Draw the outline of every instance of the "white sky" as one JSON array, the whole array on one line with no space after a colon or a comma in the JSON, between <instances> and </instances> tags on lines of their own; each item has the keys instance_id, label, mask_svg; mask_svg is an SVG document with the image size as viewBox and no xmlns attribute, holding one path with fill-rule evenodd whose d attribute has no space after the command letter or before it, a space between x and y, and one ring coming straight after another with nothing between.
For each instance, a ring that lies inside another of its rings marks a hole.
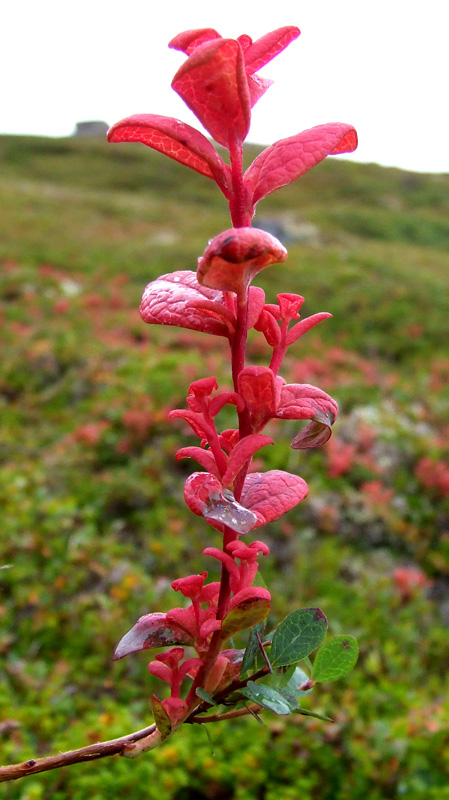
<instances>
[{"instance_id":1,"label":"white sky","mask_svg":"<svg viewBox=\"0 0 449 800\"><path fill-rule=\"evenodd\" d=\"M254 108L249 141L269 143L320 123L339 121L354 124L359 134L359 150L350 158L417 171L449 172L448 122L449 0L428 0L414 3L409 0L248 0L129 0L14 0L3 10L0 64L3 85L0 107L0 132L62 136L71 135L77 121L100 118L110 124L133 113L154 113L175 116L197 127L201 126L170 87L171 79L186 56L166 46L175 34L194 27L214 27L224 36L234 37L246 32L254 39L275 28L292 23L301 29L301 36L260 73L276 82Z\"/></svg>"}]
</instances>

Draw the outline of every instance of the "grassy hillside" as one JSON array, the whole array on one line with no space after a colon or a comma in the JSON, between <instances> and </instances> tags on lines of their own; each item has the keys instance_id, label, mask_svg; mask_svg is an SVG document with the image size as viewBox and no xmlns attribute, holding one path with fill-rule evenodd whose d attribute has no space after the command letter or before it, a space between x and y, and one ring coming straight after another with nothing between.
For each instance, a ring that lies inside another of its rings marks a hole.
<instances>
[{"instance_id":1,"label":"grassy hillside","mask_svg":"<svg viewBox=\"0 0 449 800\"><path fill-rule=\"evenodd\" d=\"M449 714L447 683L449 604L449 175L422 175L329 159L294 184L261 202L255 222L281 226L289 251L289 261L259 276L270 302L279 290L304 294L306 315L327 309L334 317L299 341L282 372L290 381L314 383L335 396L342 410L331 441L319 451L293 452L288 445L297 428L288 422L276 429L276 445L265 458L268 466L299 472L310 485L310 498L267 532L272 554L262 572L274 596L273 624L292 608L319 604L329 617L333 635L343 631L359 637L361 662L349 679L322 688L313 705L336 720L334 724L266 716L264 729L252 720L213 730L215 758L202 730L188 729L155 753L134 763L122 759L81 765L7 785L6 800L104 800L111 797L157 800L275 800L363 800L448 798ZM3 511L0 542L0 620L0 763L7 763L127 733L148 723L152 683L143 653L111 664L115 642L143 612L165 610L174 604L170 580L205 568L199 553L211 541L209 528L184 508L181 486L191 467L173 456L190 435L167 421L167 410L183 406L190 381L209 375L226 376L226 344L201 334L145 326L136 313L145 284L166 271L193 268L208 239L229 225L225 202L212 182L141 146L111 145L95 140L0 137L0 498ZM250 360L265 364L266 351L259 335L250 341ZM418 585L398 571L401 567L420 569Z\"/></svg>"}]
</instances>

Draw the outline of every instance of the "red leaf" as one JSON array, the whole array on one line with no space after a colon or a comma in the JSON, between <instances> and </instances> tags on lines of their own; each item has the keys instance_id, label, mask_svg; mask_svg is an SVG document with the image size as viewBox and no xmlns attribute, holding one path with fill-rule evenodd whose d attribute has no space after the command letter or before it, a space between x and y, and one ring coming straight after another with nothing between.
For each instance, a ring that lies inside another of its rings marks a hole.
<instances>
[{"instance_id":1,"label":"red leaf","mask_svg":"<svg viewBox=\"0 0 449 800\"><path fill-rule=\"evenodd\" d=\"M277 294L278 306L269 304L266 309L271 311L276 319L290 322L299 318L299 310L304 302L304 298L302 296L292 293L282 293Z\"/></svg>"},{"instance_id":2,"label":"red leaf","mask_svg":"<svg viewBox=\"0 0 449 800\"><path fill-rule=\"evenodd\" d=\"M351 152L357 148L357 135L355 130L352 126L342 123L329 123L309 129L291 137L279 141L267 148L259 155L245 172L244 179L252 191L254 205L260 200L278 189L292 182L321 161L327 156L345 152Z\"/></svg>"},{"instance_id":3,"label":"red leaf","mask_svg":"<svg viewBox=\"0 0 449 800\"><path fill-rule=\"evenodd\" d=\"M229 313L224 304L222 292L202 286L198 283L195 273L190 271L177 271L163 275L156 280L148 284L145 289L140 307L140 314L145 323L154 324L171 325L225 337L229 339L232 335L233 331L229 318ZM208 309L202 310L200 305L206 301L214 301L215 313L210 313Z\"/></svg>"},{"instance_id":4,"label":"red leaf","mask_svg":"<svg viewBox=\"0 0 449 800\"><path fill-rule=\"evenodd\" d=\"M288 331L285 342L286 346L289 346L295 342L301 336L317 324L323 320L333 316L327 312L319 312L319 313L312 315L301 320L297 323Z\"/></svg>"},{"instance_id":5,"label":"red leaf","mask_svg":"<svg viewBox=\"0 0 449 800\"><path fill-rule=\"evenodd\" d=\"M215 476L219 480L221 480L221 476L212 453L208 450L195 446L180 448L176 454L176 460L183 458L190 458L194 459L208 472Z\"/></svg>"},{"instance_id":6,"label":"red leaf","mask_svg":"<svg viewBox=\"0 0 449 800\"><path fill-rule=\"evenodd\" d=\"M221 652L221 656L226 658L228 662L226 669L215 691L219 692L230 684L232 680L238 677L240 672L243 659L244 650L227 649Z\"/></svg>"},{"instance_id":7,"label":"red leaf","mask_svg":"<svg viewBox=\"0 0 449 800\"><path fill-rule=\"evenodd\" d=\"M213 319L226 324L229 332L229 338L231 339L235 329L236 318L234 314L226 307L217 301L201 299L191 301L190 307L196 309L202 317L204 319L208 318L209 320Z\"/></svg>"},{"instance_id":8,"label":"red leaf","mask_svg":"<svg viewBox=\"0 0 449 800\"><path fill-rule=\"evenodd\" d=\"M265 65L284 49L292 41L300 35L300 31L297 27L291 26L285 26L268 33L252 43L244 53L245 63L247 74L252 74Z\"/></svg>"},{"instance_id":9,"label":"red leaf","mask_svg":"<svg viewBox=\"0 0 449 800\"><path fill-rule=\"evenodd\" d=\"M305 449L317 447L327 442L331 435L331 427L335 419L332 415L330 411L325 412L318 412L310 423L301 430L291 442L292 449Z\"/></svg>"},{"instance_id":10,"label":"red leaf","mask_svg":"<svg viewBox=\"0 0 449 800\"><path fill-rule=\"evenodd\" d=\"M330 396L318 388L307 384L287 384L282 387L280 400L276 416L283 419L312 419L311 423L298 433L291 443L292 449L304 449L316 447L325 443L331 437L331 427L338 415L338 405Z\"/></svg>"},{"instance_id":11,"label":"red leaf","mask_svg":"<svg viewBox=\"0 0 449 800\"><path fill-rule=\"evenodd\" d=\"M237 40L241 46L244 53L252 44L252 38L248 35L246 34L242 34L237 37Z\"/></svg>"},{"instance_id":12,"label":"red leaf","mask_svg":"<svg viewBox=\"0 0 449 800\"><path fill-rule=\"evenodd\" d=\"M198 400L204 400L204 398L209 398L212 393L219 387L215 376L205 378L199 379L192 382L189 387L189 396ZM203 411L203 406L201 403L198 408L192 408L196 411Z\"/></svg>"},{"instance_id":13,"label":"red leaf","mask_svg":"<svg viewBox=\"0 0 449 800\"><path fill-rule=\"evenodd\" d=\"M210 28L205 28L201 29L195 29L184 31L173 38L169 43L169 48L179 50L188 55L197 47L205 42L218 38L222 38L218 32Z\"/></svg>"},{"instance_id":14,"label":"red leaf","mask_svg":"<svg viewBox=\"0 0 449 800\"><path fill-rule=\"evenodd\" d=\"M247 587L237 592L232 598L230 602L230 609L236 608L238 606L243 602L250 600L261 599L271 602L271 596L269 592L266 588L257 586L247 586Z\"/></svg>"},{"instance_id":15,"label":"red leaf","mask_svg":"<svg viewBox=\"0 0 449 800\"><path fill-rule=\"evenodd\" d=\"M283 382L281 378L276 378L272 370L267 367L263 367L249 366L241 371L238 381L239 392L244 401L251 418L252 425L254 430L260 430L267 421L276 415L278 405L280 396L280 388Z\"/></svg>"},{"instance_id":16,"label":"red leaf","mask_svg":"<svg viewBox=\"0 0 449 800\"><path fill-rule=\"evenodd\" d=\"M239 413L244 410L244 404L242 398L235 392L228 391L226 392L222 392L211 400L209 407L209 414L212 418L217 415L224 405L229 404L235 405Z\"/></svg>"},{"instance_id":17,"label":"red leaf","mask_svg":"<svg viewBox=\"0 0 449 800\"><path fill-rule=\"evenodd\" d=\"M175 725L186 716L188 709L186 702L180 698L171 696L166 698L162 701L162 705L169 718L172 725ZM155 721L161 734L161 742L169 735L159 729L159 721L155 716Z\"/></svg>"},{"instance_id":18,"label":"red leaf","mask_svg":"<svg viewBox=\"0 0 449 800\"><path fill-rule=\"evenodd\" d=\"M300 477L284 471L273 470L263 473L251 473L246 477L241 498L243 504L257 516L257 522L254 526L253 530L267 523L278 519L304 499L308 493L308 487L304 480Z\"/></svg>"},{"instance_id":19,"label":"red leaf","mask_svg":"<svg viewBox=\"0 0 449 800\"><path fill-rule=\"evenodd\" d=\"M179 628L188 636L195 640L197 633L197 621L195 617L193 605L186 608L175 608L167 612L167 620L170 625L173 624Z\"/></svg>"},{"instance_id":20,"label":"red leaf","mask_svg":"<svg viewBox=\"0 0 449 800\"><path fill-rule=\"evenodd\" d=\"M280 399L276 413L276 418L289 419L316 419L318 414L328 414L333 423L338 413L338 405L328 394L316 387L308 384L286 384L282 386Z\"/></svg>"},{"instance_id":21,"label":"red leaf","mask_svg":"<svg viewBox=\"0 0 449 800\"><path fill-rule=\"evenodd\" d=\"M208 572L203 572L201 573L187 576L183 578L175 579L172 583L172 588L176 591L180 591L186 597L191 599L199 597L203 588L204 582L207 576Z\"/></svg>"},{"instance_id":22,"label":"red leaf","mask_svg":"<svg viewBox=\"0 0 449 800\"><path fill-rule=\"evenodd\" d=\"M129 654L143 650L179 644L184 645L188 645L192 644L192 639L188 634L171 622L167 622L166 614L157 612L142 616L137 622L122 638L116 647L112 659L117 660Z\"/></svg>"},{"instance_id":23,"label":"red leaf","mask_svg":"<svg viewBox=\"0 0 449 800\"><path fill-rule=\"evenodd\" d=\"M248 329L249 329L255 326L262 312L265 302L265 291L259 287L252 286L249 288L248 303Z\"/></svg>"},{"instance_id":24,"label":"red leaf","mask_svg":"<svg viewBox=\"0 0 449 800\"><path fill-rule=\"evenodd\" d=\"M176 418L183 419L190 425L196 436L197 436L201 439L208 439L212 432L212 430L207 424L202 414L196 413L189 410L179 409L175 409L169 412L168 417L170 419Z\"/></svg>"},{"instance_id":25,"label":"red leaf","mask_svg":"<svg viewBox=\"0 0 449 800\"><path fill-rule=\"evenodd\" d=\"M250 122L250 99L242 51L238 41L220 38L209 41L195 48L191 55L178 71L171 85L197 117L206 129L217 142L228 149L236 143L241 144L248 133Z\"/></svg>"},{"instance_id":26,"label":"red leaf","mask_svg":"<svg viewBox=\"0 0 449 800\"><path fill-rule=\"evenodd\" d=\"M247 74L248 87L250 96L251 108L253 108L256 103L273 83L273 81L269 79L264 79L257 75Z\"/></svg>"},{"instance_id":27,"label":"red leaf","mask_svg":"<svg viewBox=\"0 0 449 800\"><path fill-rule=\"evenodd\" d=\"M213 289L234 292L239 295L245 292L249 284L258 272L274 264L284 262L287 257L287 251L279 241L268 233L259 229L251 227L232 228L222 232L210 241L203 255L198 261L197 277L200 284Z\"/></svg>"},{"instance_id":28,"label":"red leaf","mask_svg":"<svg viewBox=\"0 0 449 800\"><path fill-rule=\"evenodd\" d=\"M224 638L232 636L239 631L252 627L266 618L269 614L271 605L270 602L271 598L269 592L265 589L261 587L249 587L237 593L231 602L231 609L223 620L221 632Z\"/></svg>"},{"instance_id":29,"label":"red leaf","mask_svg":"<svg viewBox=\"0 0 449 800\"><path fill-rule=\"evenodd\" d=\"M201 133L194 128L174 118L157 115L133 115L118 122L112 126L108 133L108 141L116 143L125 142L140 142L166 155L205 176L215 180L222 191L228 197L231 184L231 179L229 167L223 161L209 140Z\"/></svg>"},{"instance_id":30,"label":"red leaf","mask_svg":"<svg viewBox=\"0 0 449 800\"><path fill-rule=\"evenodd\" d=\"M229 458L227 469L223 477L223 485L227 487L231 487L239 472L258 450L268 444L274 444L273 440L268 436L256 433L247 436L237 443Z\"/></svg>"},{"instance_id":31,"label":"red leaf","mask_svg":"<svg viewBox=\"0 0 449 800\"><path fill-rule=\"evenodd\" d=\"M194 472L186 481L184 489L184 494L185 500L190 510L195 514L199 516L204 516L212 502L211 497L220 495L222 491L222 487L221 480L208 473Z\"/></svg>"},{"instance_id":32,"label":"red leaf","mask_svg":"<svg viewBox=\"0 0 449 800\"><path fill-rule=\"evenodd\" d=\"M167 683L171 683L172 674L172 670L165 664L163 664L159 661L153 661L148 664L148 668L151 674L166 682Z\"/></svg>"},{"instance_id":33,"label":"red leaf","mask_svg":"<svg viewBox=\"0 0 449 800\"><path fill-rule=\"evenodd\" d=\"M259 318L254 326L256 330L263 333L268 343L272 347L277 346L281 340L281 334L279 326L271 313L264 308L261 313Z\"/></svg>"},{"instance_id":34,"label":"red leaf","mask_svg":"<svg viewBox=\"0 0 449 800\"><path fill-rule=\"evenodd\" d=\"M221 483L211 473L197 473L190 475L185 484L184 495L186 503L191 511L199 516L204 516L211 524L216 523L221 526L225 525L240 534L246 533L252 529L257 519L253 513L236 501L232 493L223 487Z\"/></svg>"}]
</instances>

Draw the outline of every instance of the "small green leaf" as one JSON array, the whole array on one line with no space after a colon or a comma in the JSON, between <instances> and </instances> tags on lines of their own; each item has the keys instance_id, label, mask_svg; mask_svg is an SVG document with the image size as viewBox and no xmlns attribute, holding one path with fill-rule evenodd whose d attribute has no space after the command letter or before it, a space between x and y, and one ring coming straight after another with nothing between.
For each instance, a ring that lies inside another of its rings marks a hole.
<instances>
[{"instance_id":1,"label":"small green leaf","mask_svg":"<svg viewBox=\"0 0 449 800\"><path fill-rule=\"evenodd\" d=\"M307 656L303 659L302 660L303 664L310 672L311 674L313 667L313 666L312 662L308 656Z\"/></svg>"},{"instance_id":2,"label":"small green leaf","mask_svg":"<svg viewBox=\"0 0 449 800\"><path fill-rule=\"evenodd\" d=\"M244 654L240 674L241 679L249 669L251 669L256 660L257 655L260 651L260 647L257 635L258 633L261 637L265 626L264 620L263 620L253 627L250 633L247 646Z\"/></svg>"},{"instance_id":3,"label":"small green leaf","mask_svg":"<svg viewBox=\"0 0 449 800\"><path fill-rule=\"evenodd\" d=\"M267 617L270 611L270 601L265 597L255 595L248 597L233 607L223 620L221 629L223 637L227 638L240 631L253 626L262 621Z\"/></svg>"},{"instance_id":4,"label":"small green leaf","mask_svg":"<svg viewBox=\"0 0 449 800\"><path fill-rule=\"evenodd\" d=\"M153 694L151 702L152 712L156 726L161 735L162 741L170 735L172 727L171 721L160 700Z\"/></svg>"},{"instance_id":5,"label":"small green leaf","mask_svg":"<svg viewBox=\"0 0 449 800\"><path fill-rule=\"evenodd\" d=\"M215 757L215 753L213 744L212 739L210 733L208 729L208 726L203 723L200 723L201 727L205 730L207 736L211 751L211 754L213 758Z\"/></svg>"},{"instance_id":6,"label":"small green leaf","mask_svg":"<svg viewBox=\"0 0 449 800\"><path fill-rule=\"evenodd\" d=\"M294 666L290 668L288 673L289 677L287 684L291 689L296 690L305 683L309 680L309 677L300 667L292 665Z\"/></svg>"},{"instance_id":7,"label":"small green leaf","mask_svg":"<svg viewBox=\"0 0 449 800\"><path fill-rule=\"evenodd\" d=\"M196 690L196 695L206 702L210 705L212 706L216 706L218 705L214 699L205 690L200 687L199 686Z\"/></svg>"},{"instance_id":8,"label":"small green leaf","mask_svg":"<svg viewBox=\"0 0 449 800\"><path fill-rule=\"evenodd\" d=\"M270 683L272 686L287 687L295 671L295 665L290 665L277 668L273 674Z\"/></svg>"},{"instance_id":9,"label":"small green leaf","mask_svg":"<svg viewBox=\"0 0 449 800\"><path fill-rule=\"evenodd\" d=\"M330 722L334 722L334 720L324 715L302 708L298 708L297 710L296 708L296 713L307 716L313 717L321 720Z\"/></svg>"},{"instance_id":10,"label":"small green leaf","mask_svg":"<svg viewBox=\"0 0 449 800\"><path fill-rule=\"evenodd\" d=\"M324 644L317 652L314 662L312 676L313 681L318 682L331 682L345 676L351 672L357 662L358 656L358 645L355 637L342 635L333 638Z\"/></svg>"},{"instance_id":11,"label":"small green leaf","mask_svg":"<svg viewBox=\"0 0 449 800\"><path fill-rule=\"evenodd\" d=\"M245 704L245 706L248 710L254 719L261 725L265 727L266 727L265 723L257 713L249 706Z\"/></svg>"},{"instance_id":12,"label":"small green leaf","mask_svg":"<svg viewBox=\"0 0 449 800\"><path fill-rule=\"evenodd\" d=\"M308 682L309 678L307 674L300 668L296 667L294 670L293 674L287 684L287 688L295 692L297 696L301 697L309 694L312 690L312 688L301 690L300 687Z\"/></svg>"},{"instance_id":13,"label":"small green leaf","mask_svg":"<svg viewBox=\"0 0 449 800\"><path fill-rule=\"evenodd\" d=\"M281 622L274 632L271 648L271 662L273 667L283 666L295 663L303 659L316 649L324 639L327 628L327 619L321 610L317 608L295 610Z\"/></svg>"},{"instance_id":14,"label":"small green leaf","mask_svg":"<svg viewBox=\"0 0 449 800\"><path fill-rule=\"evenodd\" d=\"M277 690L269 686L262 684L257 684L252 681L248 681L246 688L242 689L242 694L252 701L277 714L282 716L290 714L292 710L289 700Z\"/></svg>"}]
</instances>

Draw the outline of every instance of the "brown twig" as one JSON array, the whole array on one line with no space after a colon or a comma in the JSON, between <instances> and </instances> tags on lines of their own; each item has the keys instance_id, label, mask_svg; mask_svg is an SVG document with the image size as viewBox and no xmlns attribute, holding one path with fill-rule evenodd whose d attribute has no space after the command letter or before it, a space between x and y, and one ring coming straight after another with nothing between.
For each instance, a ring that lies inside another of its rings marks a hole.
<instances>
[{"instance_id":1,"label":"brown twig","mask_svg":"<svg viewBox=\"0 0 449 800\"><path fill-rule=\"evenodd\" d=\"M75 750L68 751L37 759L32 759L16 764L5 766L0 766L0 783L86 761L90 761L115 755L123 755L128 745L146 738L156 730L156 726L153 724L145 728L130 734L111 740L94 744ZM236 718L251 713L248 707L232 710L221 715L198 716L211 707L205 702L201 702L184 721L188 723L196 723L213 722ZM248 678L241 680L235 679L227 688L216 694L213 699L219 704L231 694L247 685ZM253 681L268 673L268 667L264 667L250 677ZM257 711L260 706L254 706Z\"/></svg>"},{"instance_id":2,"label":"brown twig","mask_svg":"<svg viewBox=\"0 0 449 800\"><path fill-rule=\"evenodd\" d=\"M0 767L0 782L4 782L85 761L90 761L114 755L121 754L126 746L150 735L156 728L155 724L135 732L109 741L101 742L78 749L56 754L38 759L31 759L21 763Z\"/></svg>"},{"instance_id":3,"label":"brown twig","mask_svg":"<svg viewBox=\"0 0 449 800\"><path fill-rule=\"evenodd\" d=\"M257 714L262 708L260 705L254 704L251 706L232 710L223 714L219 714L206 716L200 716L194 715L189 718L189 722L194 723L201 723L220 722L218 721L233 719L250 714Z\"/></svg>"}]
</instances>

